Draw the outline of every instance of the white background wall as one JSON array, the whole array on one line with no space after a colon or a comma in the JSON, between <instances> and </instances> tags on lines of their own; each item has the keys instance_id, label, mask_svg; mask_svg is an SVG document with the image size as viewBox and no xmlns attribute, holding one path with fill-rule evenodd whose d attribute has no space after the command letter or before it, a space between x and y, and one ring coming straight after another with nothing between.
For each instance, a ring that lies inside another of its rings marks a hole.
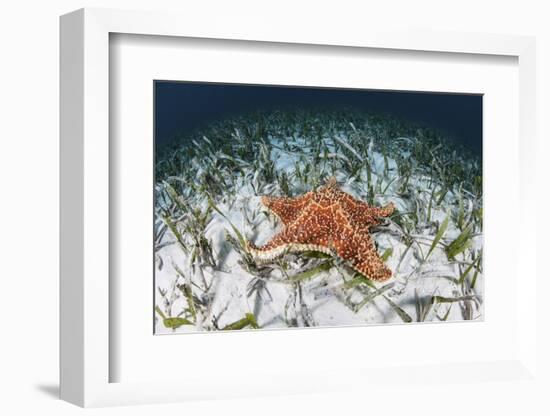
<instances>
[{"instance_id":1,"label":"white background wall","mask_svg":"<svg viewBox=\"0 0 550 416\"><path fill-rule=\"evenodd\" d=\"M280 20L282 31L287 24L307 25L311 19L326 21L328 30L337 30L339 25L365 26L374 21L407 27L430 27L435 29L534 35L538 36L538 73L539 185L547 189L549 144L549 124L545 120L550 112L550 32L548 28L549 12L545 10L545 1L466 0L454 1L407 0L322 1L214 1L90 0L86 1L52 0L5 0L0 8L0 180L1 188L0 219L0 331L0 413L7 415L46 413L63 414L80 413L80 409L57 400L58 366L58 62L58 16L83 6L175 10L191 13L223 13L230 19L233 14L248 14L251 18ZM371 397L366 390L363 397L351 397L343 393L328 397L292 397L95 410L101 414L144 414L174 412L181 414L258 414L262 415L368 413L374 407L386 409L388 414L407 412L407 398ZM471 386L461 385L453 397L437 397L437 388L426 393L426 414L441 412L434 405L445 406L444 414L481 414L486 411L536 414L533 402L513 394L503 394L500 400L488 402L471 391ZM550 235L546 213L540 224L539 247L542 253L543 235ZM548 197L543 198L536 209L544 210Z\"/></svg>"}]
</instances>

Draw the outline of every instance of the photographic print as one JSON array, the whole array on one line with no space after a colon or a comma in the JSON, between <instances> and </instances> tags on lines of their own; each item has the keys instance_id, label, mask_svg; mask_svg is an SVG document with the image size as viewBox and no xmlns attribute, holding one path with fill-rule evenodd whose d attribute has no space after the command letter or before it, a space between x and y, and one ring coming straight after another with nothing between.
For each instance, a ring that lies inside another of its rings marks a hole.
<instances>
[{"instance_id":1,"label":"photographic print","mask_svg":"<svg viewBox=\"0 0 550 416\"><path fill-rule=\"evenodd\" d=\"M482 95L468 94L161 81L154 81L154 138L155 156L154 213L154 334L316 327L329 327L483 320L483 256Z\"/></svg>"}]
</instances>

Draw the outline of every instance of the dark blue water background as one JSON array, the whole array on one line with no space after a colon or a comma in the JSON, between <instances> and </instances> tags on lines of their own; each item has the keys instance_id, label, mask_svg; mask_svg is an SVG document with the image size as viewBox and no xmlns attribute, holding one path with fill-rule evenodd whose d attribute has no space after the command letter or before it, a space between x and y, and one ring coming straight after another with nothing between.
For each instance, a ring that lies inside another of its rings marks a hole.
<instances>
[{"instance_id":1,"label":"dark blue water background","mask_svg":"<svg viewBox=\"0 0 550 416\"><path fill-rule=\"evenodd\" d=\"M391 115L422 126L435 129L454 140L459 141L481 156L482 149L482 95L369 90L314 88L183 82L155 81L155 142L158 147L167 144L177 136L184 136L196 129L205 126L211 121L258 110L269 110L291 108L325 108L329 109L350 108L372 113Z\"/></svg>"}]
</instances>

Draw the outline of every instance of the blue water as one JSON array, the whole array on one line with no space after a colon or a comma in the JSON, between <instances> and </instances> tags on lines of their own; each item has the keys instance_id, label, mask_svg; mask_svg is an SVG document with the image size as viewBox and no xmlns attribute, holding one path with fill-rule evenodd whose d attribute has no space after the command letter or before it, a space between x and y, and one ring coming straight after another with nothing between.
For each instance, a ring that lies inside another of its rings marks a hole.
<instances>
[{"instance_id":1,"label":"blue water","mask_svg":"<svg viewBox=\"0 0 550 416\"><path fill-rule=\"evenodd\" d=\"M158 146L167 144L177 136L185 135L216 120L254 111L293 108L326 108L330 109L351 108L371 113L386 114L429 128L437 130L451 139L461 143L480 155L482 151L482 95L472 94L459 94L346 89L289 87L231 84L155 81L155 141Z\"/></svg>"}]
</instances>

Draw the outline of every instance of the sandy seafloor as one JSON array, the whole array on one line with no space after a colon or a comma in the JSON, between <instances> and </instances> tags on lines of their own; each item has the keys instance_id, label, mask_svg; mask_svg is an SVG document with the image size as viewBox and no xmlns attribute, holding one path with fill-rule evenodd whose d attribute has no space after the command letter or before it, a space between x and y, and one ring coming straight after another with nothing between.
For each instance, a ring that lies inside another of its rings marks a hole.
<instances>
[{"instance_id":1,"label":"sandy seafloor","mask_svg":"<svg viewBox=\"0 0 550 416\"><path fill-rule=\"evenodd\" d=\"M155 312L155 333L160 334L218 330L253 314L259 327L265 329L317 326L338 326L404 323L409 316L412 322L430 322L474 320L483 319L483 286L482 261L477 264L475 288L470 287L459 280L468 263L482 248L482 233L474 233L470 247L450 262L444 248L461 233L454 220L449 221L443 237L427 258L423 259L428 251L438 229L448 216L458 209L451 192L436 206L431 207L430 226L418 226L411 234L419 244L409 249L393 221L372 233L380 255L391 247L392 253L385 262L395 274L389 281L373 283L382 293L371 296L376 289L363 285L348 288L345 284L353 279L354 271L335 260L336 266L295 284L287 278L295 271L303 271L304 261L299 254L288 254L282 259L288 267L284 273L276 268L260 279L242 265L242 255L227 241L226 234L234 235L231 223L246 237L258 245L264 244L281 229L281 223L272 215L264 215L265 208L260 204L260 196L266 194L280 195L277 184L263 186L259 195L254 184L254 172L234 178L232 198L215 201L223 216L214 210L203 234L210 243L217 266L191 267L192 256L181 249L171 231L157 218L160 236L156 242L155 267L156 304L166 317L185 317L194 323L167 329L159 315ZM374 196L375 205L380 206L392 201L400 213L410 211L411 202L397 191L400 182L389 179L398 172L396 160L375 150L371 148L367 158L371 161L373 182L379 178L385 193ZM299 146L307 145L296 136L282 138L270 137L271 150L269 156L277 173L287 172L291 186L296 164L300 162L300 154L283 150L282 141L290 141ZM365 182L349 179L345 172L336 169L334 173L343 191L365 200ZM416 172L409 180L410 186L418 190L417 197L428 206L432 179ZM203 302L205 307L196 307L195 316L190 316L188 300L181 288L184 283L189 284L198 303ZM451 302L433 302L434 297L456 299ZM467 211L474 202L466 198L463 203ZM474 268L470 269L465 282L471 282ZM207 204L203 199L198 208L206 209ZM311 189L303 186L302 192L296 191L295 196ZM359 309L354 308L368 298ZM338 140L346 141L343 134ZM415 138L398 138L407 141ZM199 288L209 287L206 292ZM313 261L310 268L318 264Z\"/></svg>"}]
</instances>

